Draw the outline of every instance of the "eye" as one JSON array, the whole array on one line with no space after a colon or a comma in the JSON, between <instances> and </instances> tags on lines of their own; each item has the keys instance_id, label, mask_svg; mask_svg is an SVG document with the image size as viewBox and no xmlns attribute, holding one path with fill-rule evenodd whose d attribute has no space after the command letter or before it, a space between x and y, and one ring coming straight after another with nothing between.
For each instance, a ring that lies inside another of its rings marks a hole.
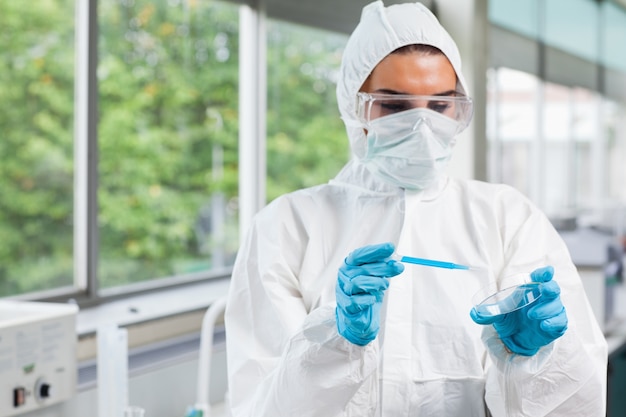
<instances>
[{"instance_id":1,"label":"eye","mask_svg":"<svg viewBox=\"0 0 626 417\"><path fill-rule=\"evenodd\" d=\"M411 107L408 102L402 101L387 101L379 103L380 107L381 115L387 115L409 110Z\"/></svg>"},{"instance_id":2,"label":"eye","mask_svg":"<svg viewBox=\"0 0 626 417\"><path fill-rule=\"evenodd\" d=\"M451 107L451 103L443 101L438 101L440 102L430 102L428 103L428 107L429 109L439 113L446 113Z\"/></svg>"}]
</instances>

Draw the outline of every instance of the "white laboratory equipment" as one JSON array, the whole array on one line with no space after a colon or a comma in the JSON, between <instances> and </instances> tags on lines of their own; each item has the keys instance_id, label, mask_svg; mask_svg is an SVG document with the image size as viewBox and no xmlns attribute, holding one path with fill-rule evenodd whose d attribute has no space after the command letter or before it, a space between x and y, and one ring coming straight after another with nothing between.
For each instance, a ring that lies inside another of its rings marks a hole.
<instances>
[{"instance_id":1,"label":"white laboratory equipment","mask_svg":"<svg viewBox=\"0 0 626 417\"><path fill-rule=\"evenodd\" d=\"M141 407L129 405L128 374L128 332L126 328L120 328L116 323L104 323L97 328L97 346L98 352L97 357L98 377L98 417L145 417L145 410Z\"/></svg>"},{"instance_id":2,"label":"white laboratory equipment","mask_svg":"<svg viewBox=\"0 0 626 417\"><path fill-rule=\"evenodd\" d=\"M115 323L107 323L98 327L97 333L98 405L98 417L123 417L128 403L128 336L127 329L118 327Z\"/></svg>"},{"instance_id":3,"label":"white laboratory equipment","mask_svg":"<svg viewBox=\"0 0 626 417\"><path fill-rule=\"evenodd\" d=\"M0 417L15 416L36 410L70 399L76 393L77 370L76 345L77 341L76 324L77 306L72 304L47 303L10 300L0 300Z\"/></svg>"},{"instance_id":4,"label":"white laboratory equipment","mask_svg":"<svg viewBox=\"0 0 626 417\"><path fill-rule=\"evenodd\" d=\"M224 296L214 301L209 307L203 316L199 354L199 361L197 379L196 404L187 410L185 417L211 417L213 410L209 401L211 365L213 350L213 337L216 323L220 317L222 317L226 308L227 297ZM213 413L215 417L223 417L231 415L227 408L227 400L224 405L225 409Z\"/></svg>"}]
</instances>

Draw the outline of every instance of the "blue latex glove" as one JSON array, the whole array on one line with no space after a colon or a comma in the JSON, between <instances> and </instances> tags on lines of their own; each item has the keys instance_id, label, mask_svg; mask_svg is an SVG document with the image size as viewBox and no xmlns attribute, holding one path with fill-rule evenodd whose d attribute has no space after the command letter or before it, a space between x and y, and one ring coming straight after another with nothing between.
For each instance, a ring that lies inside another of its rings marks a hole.
<instances>
[{"instance_id":1,"label":"blue latex glove","mask_svg":"<svg viewBox=\"0 0 626 417\"><path fill-rule=\"evenodd\" d=\"M378 333L380 325L380 309L382 305L384 291L389 287L389 278L400 274L404 269L404 265L394 260L389 260L395 249L393 243L383 243L359 248L350 253L338 271L338 279L336 287L336 298L337 302L336 313L338 332L349 341L358 345L363 346L374 340Z\"/></svg>"},{"instance_id":2,"label":"blue latex glove","mask_svg":"<svg viewBox=\"0 0 626 417\"><path fill-rule=\"evenodd\" d=\"M531 356L537 353L540 348L550 343L563 335L567 329L568 321L565 309L560 298L560 288L556 282L552 280L554 269L550 266L535 270L531 274L532 281L543 283L540 285L541 297L528 308L524 308L504 315L486 317L481 315L473 308L469 314L476 323L485 325L492 324L505 345L511 352L527 356Z\"/></svg>"}]
</instances>

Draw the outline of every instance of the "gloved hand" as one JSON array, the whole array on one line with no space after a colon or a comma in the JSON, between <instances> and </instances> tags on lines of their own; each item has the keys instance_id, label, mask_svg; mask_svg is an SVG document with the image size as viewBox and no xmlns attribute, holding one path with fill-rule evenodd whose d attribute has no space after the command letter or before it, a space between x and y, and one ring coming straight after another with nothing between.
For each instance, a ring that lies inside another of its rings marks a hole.
<instances>
[{"instance_id":1,"label":"gloved hand","mask_svg":"<svg viewBox=\"0 0 626 417\"><path fill-rule=\"evenodd\" d=\"M540 286L541 296L528 308L523 308L504 315L484 317L480 315L474 307L469 314L476 323L485 325L492 324L505 345L511 352L527 356L532 356L542 347L550 343L563 335L567 329L568 321L565 309L560 298L560 288L556 282L551 280L555 271L550 265L536 270L531 273L532 281L541 282Z\"/></svg>"},{"instance_id":2,"label":"gloved hand","mask_svg":"<svg viewBox=\"0 0 626 417\"><path fill-rule=\"evenodd\" d=\"M389 278L400 274L404 269L404 265L394 260L389 260L395 249L392 242L361 247L350 253L338 271L338 279L336 287L336 317L338 332L349 341L360 346L364 346L373 340L378 334L380 322L380 309L382 305L384 291L389 287Z\"/></svg>"}]
</instances>

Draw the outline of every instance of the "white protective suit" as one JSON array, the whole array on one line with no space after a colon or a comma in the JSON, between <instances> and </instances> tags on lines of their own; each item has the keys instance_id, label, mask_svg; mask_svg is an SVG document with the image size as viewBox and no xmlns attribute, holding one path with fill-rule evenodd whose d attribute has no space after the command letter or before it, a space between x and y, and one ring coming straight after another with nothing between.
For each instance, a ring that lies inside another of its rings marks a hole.
<instances>
[{"instance_id":1,"label":"white protective suit","mask_svg":"<svg viewBox=\"0 0 626 417\"><path fill-rule=\"evenodd\" d=\"M435 416L605 416L607 347L565 245L546 217L527 199L509 186L445 178L426 190L414 193L386 184L374 176L355 158L328 184L297 191L276 199L258 214L241 248L234 268L225 318L231 412L234 417ZM527 269L531 266L553 265L570 325L566 334L531 357L508 354L493 327L476 325L469 316L472 294L494 277ZM418 3L384 7L380 1L365 7L361 21L346 46L338 88L339 107L346 123L354 155L359 155L364 131L353 126L355 94L377 63L398 47L414 43L432 44L442 50L452 63L465 90L457 47L430 12ZM406 265L404 273L391 279L381 312L381 331L374 341L363 347L352 344L338 334L335 318L335 291L338 269L347 255L357 247L388 241L395 243L399 254L450 261L489 268L492 274Z\"/></svg>"}]
</instances>

